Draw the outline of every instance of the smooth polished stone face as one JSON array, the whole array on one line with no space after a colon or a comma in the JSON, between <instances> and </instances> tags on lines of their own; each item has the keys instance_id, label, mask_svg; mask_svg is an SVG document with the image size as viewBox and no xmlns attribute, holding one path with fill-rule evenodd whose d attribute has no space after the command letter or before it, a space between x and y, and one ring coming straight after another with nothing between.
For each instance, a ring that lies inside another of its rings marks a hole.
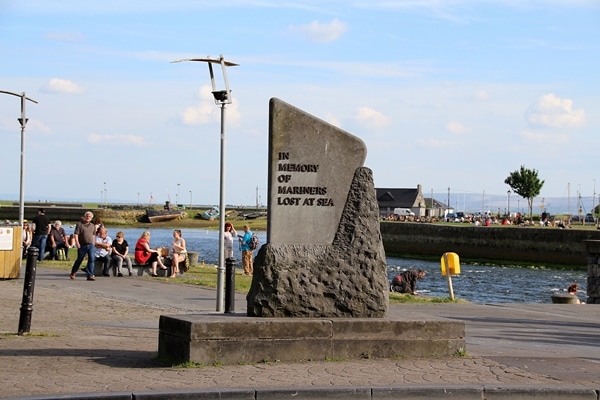
<instances>
[{"instance_id":1,"label":"smooth polished stone face","mask_svg":"<svg viewBox=\"0 0 600 400\"><path fill-rule=\"evenodd\" d=\"M280 100L273 97L270 101L269 168L269 214L267 242L275 244L331 244L336 233L356 169L363 166L367 153L365 144L361 139Z\"/></svg>"}]
</instances>

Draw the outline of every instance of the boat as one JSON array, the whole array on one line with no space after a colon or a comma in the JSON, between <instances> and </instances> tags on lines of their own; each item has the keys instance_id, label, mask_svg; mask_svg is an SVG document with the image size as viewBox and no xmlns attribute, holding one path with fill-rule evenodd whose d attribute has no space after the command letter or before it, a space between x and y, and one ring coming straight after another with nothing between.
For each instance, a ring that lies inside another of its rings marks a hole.
<instances>
[{"instance_id":1,"label":"boat","mask_svg":"<svg viewBox=\"0 0 600 400\"><path fill-rule=\"evenodd\" d=\"M163 210L150 209L150 208L146 210L146 216L149 222L152 223L163 222L182 218L184 215L183 211L176 210L172 210L170 206L170 202L166 201Z\"/></svg>"},{"instance_id":2,"label":"boat","mask_svg":"<svg viewBox=\"0 0 600 400\"><path fill-rule=\"evenodd\" d=\"M210 220L211 221L219 217L220 214L219 207L215 206L213 206L212 209L204 211L205 212L201 214L201 217L206 220Z\"/></svg>"},{"instance_id":3,"label":"boat","mask_svg":"<svg viewBox=\"0 0 600 400\"><path fill-rule=\"evenodd\" d=\"M267 216L267 212L265 211L258 211L254 212L252 212L245 214L240 215L245 219L254 219Z\"/></svg>"},{"instance_id":4,"label":"boat","mask_svg":"<svg viewBox=\"0 0 600 400\"><path fill-rule=\"evenodd\" d=\"M174 210L163 210L147 209L146 214L148 221L152 223L163 222L182 218L184 213L182 211Z\"/></svg>"}]
</instances>

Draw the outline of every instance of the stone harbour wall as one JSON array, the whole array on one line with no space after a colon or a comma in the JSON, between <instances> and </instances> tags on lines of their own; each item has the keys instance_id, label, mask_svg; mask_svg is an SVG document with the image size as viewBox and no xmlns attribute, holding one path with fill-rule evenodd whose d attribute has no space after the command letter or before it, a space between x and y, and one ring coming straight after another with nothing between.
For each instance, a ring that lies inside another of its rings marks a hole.
<instances>
[{"instance_id":1,"label":"stone harbour wall","mask_svg":"<svg viewBox=\"0 0 600 400\"><path fill-rule=\"evenodd\" d=\"M586 240L585 245L587 260L588 275L587 282L587 298L586 302L589 304L600 304L600 240Z\"/></svg>"},{"instance_id":2,"label":"stone harbour wall","mask_svg":"<svg viewBox=\"0 0 600 400\"><path fill-rule=\"evenodd\" d=\"M600 231L590 231L554 228L550 227L480 227L459 225L394 222L383 221L380 225L385 251L388 256L408 257L413 256L441 256L446 252L455 252L462 258L496 262L499 260L521 264L528 263L535 265L557 265L573 267L586 267L587 259L584 241L589 240L600 239Z\"/></svg>"}]
</instances>

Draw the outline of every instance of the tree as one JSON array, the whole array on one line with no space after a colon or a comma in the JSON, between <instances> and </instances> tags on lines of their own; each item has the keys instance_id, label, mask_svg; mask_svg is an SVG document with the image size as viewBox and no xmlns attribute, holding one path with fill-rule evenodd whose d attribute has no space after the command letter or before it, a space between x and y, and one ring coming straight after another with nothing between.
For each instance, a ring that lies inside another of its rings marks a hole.
<instances>
[{"instance_id":1,"label":"tree","mask_svg":"<svg viewBox=\"0 0 600 400\"><path fill-rule=\"evenodd\" d=\"M513 191L525 199L527 199L529 210L529 218L532 218L533 199L539 195L545 181L538 179L538 170L531 170L522 165L518 171L514 171L505 179L504 183L510 186Z\"/></svg>"}]
</instances>

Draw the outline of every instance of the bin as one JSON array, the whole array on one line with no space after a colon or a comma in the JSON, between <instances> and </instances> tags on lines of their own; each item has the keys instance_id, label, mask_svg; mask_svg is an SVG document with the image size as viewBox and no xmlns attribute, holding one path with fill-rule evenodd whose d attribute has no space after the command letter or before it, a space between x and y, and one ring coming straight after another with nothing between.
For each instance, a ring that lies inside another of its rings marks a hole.
<instances>
[{"instance_id":1,"label":"bin","mask_svg":"<svg viewBox=\"0 0 600 400\"><path fill-rule=\"evenodd\" d=\"M22 248L22 227L18 224L5 224L0 226L0 279L18 279L20 276L20 264Z\"/></svg>"}]
</instances>

